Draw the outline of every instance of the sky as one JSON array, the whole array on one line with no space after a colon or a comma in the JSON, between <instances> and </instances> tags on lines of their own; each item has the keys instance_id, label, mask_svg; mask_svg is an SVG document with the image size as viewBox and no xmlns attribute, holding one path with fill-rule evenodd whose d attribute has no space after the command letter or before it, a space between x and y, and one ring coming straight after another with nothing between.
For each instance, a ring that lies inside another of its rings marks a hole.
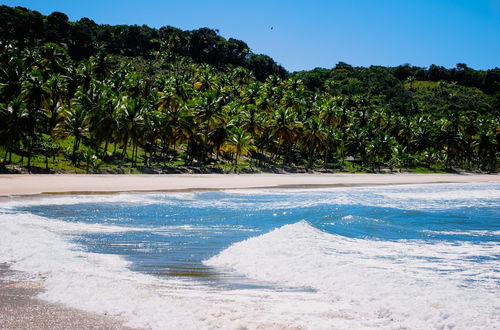
<instances>
[{"instance_id":1,"label":"sky","mask_svg":"<svg viewBox=\"0 0 500 330\"><path fill-rule=\"evenodd\" d=\"M406 63L423 67L435 64L450 68L461 62L475 69L488 69L500 66L500 0L266 0L107 0L0 0L0 4L26 7L47 15L55 11L65 12L73 22L85 16L100 24L143 24L157 28L168 25L187 30L205 27L217 29L223 37L244 40L253 52L269 55L290 71L308 70L318 67L330 68L340 61L356 66L384 65L395 66Z\"/></svg>"}]
</instances>

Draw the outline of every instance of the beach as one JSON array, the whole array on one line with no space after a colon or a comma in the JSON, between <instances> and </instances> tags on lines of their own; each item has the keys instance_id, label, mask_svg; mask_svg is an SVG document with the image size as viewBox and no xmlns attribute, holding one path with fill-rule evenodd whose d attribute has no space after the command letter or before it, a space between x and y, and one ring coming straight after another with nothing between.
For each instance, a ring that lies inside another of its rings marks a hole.
<instances>
[{"instance_id":1,"label":"beach","mask_svg":"<svg viewBox=\"0 0 500 330\"><path fill-rule=\"evenodd\" d=\"M40 194L103 194L125 192L175 192L256 188L326 188L389 185L400 185L446 183L500 183L500 175L456 174L255 174L227 175L211 174L189 175L0 175L0 200L10 200L9 196L36 196ZM43 281L2 281L2 274L10 271L7 265L0 265L0 329L24 328L37 329L61 329L65 328L86 329L127 329L120 320L114 317L96 314L65 306L61 304L50 303L37 298L38 293L45 291Z\"/></svg>"},{"instance_id":2,"label":"beach","mask_svg":"<svg viewBox=\"0 0 500 330\"><path fill-rule=\"evenodd\" d=\"M20 282L2 280L2 274L10 270L4 265L0 265L0 329L99 329L131 329L124 326L119 319L86 312L58 304L49 303L36 298L36 295L43 291L43 284L39 282L20 281Z\"/></svg>"},{"instance_id":3,"label":"beach","mask_svg":"<svg viewBox=\"0 0 500 330\"><path fill-rule=\"evenodd\" d=\"M260 188L285 188L346 187L353 186L442 183L463 183L500 182L500 175L458 174L240 174L195 174L165 175L71 175L67 174L57 175L0 175L0 196L27 195L33 195L47 193L103 193L126 192L170 191Z\"/></svg>"}]
</instances>

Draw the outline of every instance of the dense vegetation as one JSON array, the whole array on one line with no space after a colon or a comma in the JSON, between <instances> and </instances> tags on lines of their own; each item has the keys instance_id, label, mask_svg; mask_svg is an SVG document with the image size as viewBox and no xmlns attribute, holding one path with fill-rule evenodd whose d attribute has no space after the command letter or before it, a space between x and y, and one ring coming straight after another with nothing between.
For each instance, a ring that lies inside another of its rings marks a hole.
<instances>
[{"instance_id":1,"label":"dense vegetation","mask_svg":"<svg viewBox=\"0 0 500 330\"><path fill-rule=\"evenodd\" d=\"M254 169L295 168L351 170L376 170L382 168L424 168L432 171L455 168L497 171L500 139L500 68L479 72L459 63L453 70L433 65L427 69L404 65L396 67L354 67L341 62L331 69L318 69L290 74L268 56L253 54L244 42L233 39L226 40L211 29L184 31L170 27L155 29L145 26L119 26L99 25L86 18L71 23L65 14L55 12L48 16L22 8L0 7L0 162L4 166L32 166L81 171L148 171L152 169L188 167L198 169Z\"/></svg>"}]
</instances>

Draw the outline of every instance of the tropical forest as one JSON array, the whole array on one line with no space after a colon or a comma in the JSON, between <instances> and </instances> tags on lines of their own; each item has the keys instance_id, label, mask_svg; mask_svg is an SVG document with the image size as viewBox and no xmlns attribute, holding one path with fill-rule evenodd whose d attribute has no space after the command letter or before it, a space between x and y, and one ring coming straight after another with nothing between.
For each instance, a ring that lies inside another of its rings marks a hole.
<instances>
[{"instance_id":1,"label":"tropical forest","mask_svg":"<svg viewBox=\"0 0 500 330\"><path fill-rule=\"evenodd\" d=\"M7 173L150 173L351 172L385 172L402 171L423 172L462 171L497 172L499 168L500 122L500 69L476 70L461 62L451 69L435 65L420 67L410 65L357 67L341 62L330 68L317 68L309 71L289 72L269 56L254 53L244 41L222 37L217 30L208 28L186 31L169 26L157 29L142 25L103 25L85 17L73 23L65 13L55 12L47 16L22 7L0 6L0 171Z\"/></svg>"}]
</instances>

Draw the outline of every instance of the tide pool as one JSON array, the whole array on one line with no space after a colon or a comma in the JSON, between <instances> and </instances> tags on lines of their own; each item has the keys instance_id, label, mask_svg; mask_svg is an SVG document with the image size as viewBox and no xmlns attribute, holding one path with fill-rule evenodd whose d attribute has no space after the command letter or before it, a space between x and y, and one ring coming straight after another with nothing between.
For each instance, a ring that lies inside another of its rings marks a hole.
<instances>
[{"instance_id":1,"label":"tide pool","mask_svg":"<svg viewBox=\"0 0 500 330\"><path fill-rule=\"evenodd\" d=\"M13 198L0 204L0 260L31 278L44 278L47 290L40 297L53 302L60 302L89 311L124 316L131 326L158 328L256 328L303 327L312 329L393 328L425 329L429 328L480 329L500 328L500 184L434 184L322 189L282 189L148 194L76 195L25 199Z\"/></svg>"}]
</instances>

